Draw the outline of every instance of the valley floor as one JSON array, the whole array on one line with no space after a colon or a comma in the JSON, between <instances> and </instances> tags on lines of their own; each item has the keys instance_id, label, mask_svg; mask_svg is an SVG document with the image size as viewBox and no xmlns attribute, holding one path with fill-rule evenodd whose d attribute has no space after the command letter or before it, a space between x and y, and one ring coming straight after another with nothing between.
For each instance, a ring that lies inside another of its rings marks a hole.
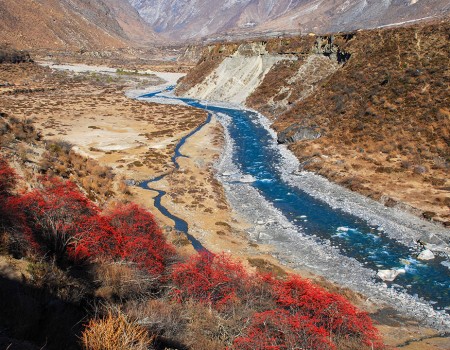
<instances>
[{"instance_id":1,"label":"valley floor","mask_svg":"<svg viewBox=\"0 0 450 350\"><path fill-rule=\"evenodd\" d=\"M177 75L157 74L118 74L114 70L106 71L78 69L77 73L66 71L52 71L48 68L29 64L15 65L0 65L0 112L20 119L31 118L45 139L62 140L69 142L75 146L74 150L80 154L96 160L101 166L107 166L124 181L130 184L151 179L163 174L170 174L153 186L168 192L162 202L172 212L189 223L191 234L202 242L207 249L216 252L225 251L244 260L248 267L284 274L290 271L271 256L271 248L249 242L245 230L251 225L230 208L224 190L214 176L214 164L220 156L225 141L221 124L214 118L182 147L182 153L188 157L179 159L181 169L175 170L171 159L177 142L206 119L206 113L188 106L152 104L129 98L125 95L137 97L140 91L149 91L176 81ZM410 350L447 349L450 339L439 337L435 331L424 328L415 322L379 309L365 300L363 296L339 288L324 280L303 272L309 277L331 289L339 290L355 303L371 312L378 321L387 345ZM154 208L152 198L155 193L130 185L128 197L151 210L168 232L173 223ZM33 171L36 158L45 151L25 148L22 155L18 149L13 152L16 166L22 165L21 175L25 180L27 171ZM172 232L168 233L178 249L186 254L194 252L190 245ZM0 259L0 272L8 263Z\"/></svg>"}]
</instances>

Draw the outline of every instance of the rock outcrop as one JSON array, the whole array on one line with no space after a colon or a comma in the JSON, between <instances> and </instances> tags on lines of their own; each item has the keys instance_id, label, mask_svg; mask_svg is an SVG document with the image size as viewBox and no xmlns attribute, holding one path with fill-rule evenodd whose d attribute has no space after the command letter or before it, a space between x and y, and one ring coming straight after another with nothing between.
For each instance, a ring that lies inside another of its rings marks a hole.
<instances>
[{"instance_id":1,"label":"rock outcrop","mask_svg":"<svg viewBox=\"0 0 450 350\"><path fill-rule=\"evenodd\" d=\"M240 104L244 103L249 95L250 96L261 83L265 76L277 62L287 60L296 60L295 56L271 54L266 49L266 43L258 42L254 43L244 43L237 48L236 52L229 56L224 58L218 67L199 84L193 87L183 94L184 96L211 100L225 101Z\"/></svg>"},{"instance_id":2,"label":"rock outcrop","mask_svg":"<svg viewBox=\"0 0 450 350\"><path fill-rule=\"evenodd\" d=\"M0 64L5 63L20 63L33 62L31 58L29 53L25 51L20 51L12 48L6 45L1 45L0 48Z\"/></svg>"}]
</instances>

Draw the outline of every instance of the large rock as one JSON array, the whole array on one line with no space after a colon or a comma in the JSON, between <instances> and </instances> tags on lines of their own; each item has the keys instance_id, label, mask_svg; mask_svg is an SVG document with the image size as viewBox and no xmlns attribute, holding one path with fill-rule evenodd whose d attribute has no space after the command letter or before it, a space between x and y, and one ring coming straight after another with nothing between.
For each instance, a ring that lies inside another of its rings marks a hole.
<instances>
[{"instance_id":1,"label":"large rock","mask_svg":"<svg viewBox=\"0 0 450 350\"><path fill-rule=\"evenodd\" d=\"M399 274L405 273L405 271L404 269L401 269L397 270L380 270L377 272L377 276L384 281L386 281L390 282L394 281Z\"/></svg>"},{"instance_id":2,"label":"large rock","mask_svg":"<svg viewBox=\"0 0 450 350\"><path fill-rule=\"evenodd\" d=\"M298 141L309 140L317 139L321 137L321 133L315 128L311 127L304 127L298 124L293 124L284 130L278 133L278 143L284 144L287 143L293 143Z\"/></svg>"},{"instance_id":3,"label":"large rock","mask_svg":"<svg viewBox=\"0 0 450 350\"><path fill-rule=\"evenodd\" d=\"M256 178L251 175L245 175L240 178L240 182L245 183L251 183L256 181Z\"/></svg>"},{"instance_id":4,"label":"large rock","mask_svg":"<svg viewBox=\"0 0 450 350\"><path fill-rule=\"evenodd\" d=\"M435 256L431 250L427 249L423 251L418 255L418 259L421 260L432 260L436 257Z\"/></svg>"}]
</instances>

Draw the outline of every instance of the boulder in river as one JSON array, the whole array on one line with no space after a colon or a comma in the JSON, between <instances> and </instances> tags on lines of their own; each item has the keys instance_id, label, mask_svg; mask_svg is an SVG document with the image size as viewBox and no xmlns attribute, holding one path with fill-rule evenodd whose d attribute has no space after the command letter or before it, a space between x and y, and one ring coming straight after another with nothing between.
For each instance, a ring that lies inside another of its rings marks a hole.
<instances>
[{"instance_id":1,"label":"boulder in river","mask_svg":"<svg viewBox=\"0 0 450 350\"><path fill-rule=\"evenodd\" d=\"M431 250L427 249L423 251L418 255L418 259L421 260L432 260L436 257L435 256Z\"/></svg>"},{"instance_id":2,"label":"boulder in river","mask_svg":"<svg viewBox=\"0 0 450 350\"><path fill-rule=\"evenodd\" d=\"M386 281L390 282L394 281L397 276L402 273L406 273L405 272L404 268L399 270L380 270L377 272L377 276L384 281Z\"/></svg>"},{"instance_id":3,"label":"boulder in river","mask_svg":"<svg viewBox=\"0 0 450 350\"><path fill-rule=\"evenodd\" d=\"M251 175L245 175L240 178L240 182L245 183L251 183L256 181L256 179Z\"/></svg>"}]
</instances>

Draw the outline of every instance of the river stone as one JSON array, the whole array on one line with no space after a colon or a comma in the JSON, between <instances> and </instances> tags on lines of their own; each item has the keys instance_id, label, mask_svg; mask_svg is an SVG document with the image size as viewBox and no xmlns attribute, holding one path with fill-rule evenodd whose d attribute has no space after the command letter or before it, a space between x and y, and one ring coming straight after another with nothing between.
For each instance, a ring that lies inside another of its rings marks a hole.
<instances>
[{"instance_id":1,"label":"river stone","mask_svg":"<svg viewBox=\"0 0 450 350\"><path fill-rule=\"evenodd\" d=\"M251 183L256 181L256 179L251 175L245 175L240 178L240 182L245 183Z\"/></svg>"},{"instance_id":2,"label":"river stone","mask_svg":"<svg viewBox=\"0 0 450 350\"><path fill-rule=\"evenodd\" d=\"M421 260L432 260L436 257L435 256L431 250L427 249L423 251L418 255L418 259Z\"/></svg>"},{"instance_id":3,"label":"river stone","mask_svg":"<svg viewBox=\"0 0 450 350\"><path fill-rule=\"evenodd\" d=\"M390 282L394 281L397 276L401 273L404 273L404 269L403 271L399 270L380 270L377 272L377 276L384 281L386 281Z\"/></svg>"}]
</instances>

